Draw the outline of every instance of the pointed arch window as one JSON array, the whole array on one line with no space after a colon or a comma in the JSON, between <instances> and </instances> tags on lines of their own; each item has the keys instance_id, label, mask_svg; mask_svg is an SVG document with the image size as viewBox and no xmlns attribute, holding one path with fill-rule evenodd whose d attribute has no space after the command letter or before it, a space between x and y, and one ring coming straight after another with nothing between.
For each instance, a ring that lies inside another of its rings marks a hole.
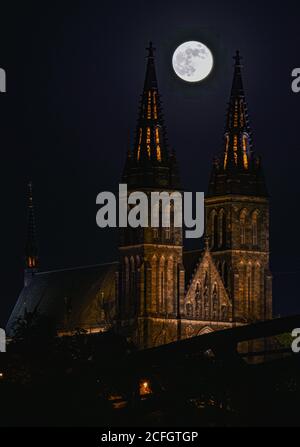
<instances>
[{"instance_id":1,"label":"pointed arch window","mask_svg":"<svg viewBox=\"0 0 300 447\"><path fill-rule=\"evenodd\" d=\"M159 290L160 298L159 303L160 301L160 312L164 312L165 310L166 299L165 292L165 267L165 259L163 256L160 260L159 271L159 277L160 285Z\"/></svg>"},{"instance_id":2,"label":"pointed arch window","mask_svg":"<svg viewBox=\"0 0 300 447\"><path fill-rule=\"evenodd\" d=\"M209 287L208 274L206 271L205 276L204 285L203 296L205 312L206 314L209 308Z\"/></svg>"},{"instance_id":3,"label":"pointed arch window","mask_svg":"<svg viewBox=\"0 0 300 447\"><path fill-rule=\"evenodd\" d=\"M246 243L246 217L247 213L246 210L243 210L240 215L240 243L241 245L245 245Z\"/></svg>"},{"instance_id":4,"label":"pointed arch window","mask_svg":"<svg viewBox=\"0 0 300 447\"><path fill-rule=\"evenodd\" d=\"M164 311L165 303L165 282L164 271L161 271L161 311Z\"/></svg>"},{"instance_id":5,"label":"pointed arch window","mask_svg":"<svg viewBox=\"0 0 300 447\"><path fill-rule=\"evenodd\" d=\"M211 215L211 226L212 230L211 239L211 248L218 248L218 216L216 211L214 210Z\"/></svg>"},{"instance_id":6,"label":"pointed arch window","mask_svg":"<svg viewBox=\"0 0 300 447\"><path fill-rule=\"evenodd\" d=\"M252 243L253 247L257 247L258 245L258 213L259 212L255 211L252 216Z\"/></svg>"},{"instance_id":7,"label":"pointed arch window","mask_svg":"<svg viewBox=\"0 0 300 447\"><path fill-rule=\"evenodd\" d=\"M226 246L226 236L227 238L226 229L227 231L226 224L226 215L224 210L221 210L219 214L219 247L221 248L225 248Z\"/></svg>"},{"instance_id":8,"label":"pointed arch window","mask_svg":"<svg viewBox=\"0 0 300 447\"><path fill-rule=\"evenodd\" d=\"M159 312L159 307L158 292L157 288L158 282L158 276L157 278L158 272L158 264L157 257L154 255L151 260L151 268L152 272L151 277L151 287L152 301L151 305L152 311L157 312Z\"/></svg>"},{"instance_id":9,"label":"pointed arch window","mask_svg":"<svg viewBox=\"0 0 300 447\"><path fill-rule=\"evenodd\" d=\"M193 314L193 306L191 302L188 302L186 305L186 310L187 316L188 318L192 318Z\"/></svg>"},{"instance_id":10,"label":"pointed arch window","mask_svg":"<svg viewBox=\"0 0 300 447\"><path fill-rule=\"evenodd\" d=\"M248 312L251 312L251 294L252 288L251 273L248 273L247 280L247 290L248 294L247 298L248 304Z\"/></svg>"},{"instance_id":11,"label":"pointed arch window","mask_svg":"<svg viewBox=\"0 0 300 447\"><path fill-rule=\"evenodd\" d=\"M201 313L201 309L202 295L200 283L199 282L196 284L195 295L195 301L196 305L195 310L196 314L196 318L200 318Z\"/></svg>"},{"instance_id":12,"label":"pointed arch window","mask_svg":"<svg viewBox=\"0 0 300 447\"><path fill-rule=\"evenodd\" d=\"M158 228L154 228L153 231L153 237L156 241L159 237L159 232Z\"/></svg>"},{"instance_id":13,"label":"pointed arch window","mask_svg":"<svg viewBox=\"0 0 300 447\"><path fill-rule=\"evenodd\" d=\"M135 264L135 260L132 256L130 259L130 300L133 305L135 304L136 300L136 275Z\"/></svg>"},{"instance_id":14,"label":"pointed arch window","mask_svg":"<svg viewBox=\"0 0 300 447\"><path fill-rule=\"evenodd\" d=\"M218 291L217 284L214 284L213 292L212 297L212 301L213 313L215 319L217 317L218 305Z\"/></svg>"},{"instance_id":15,"label":"pointed arch window","mask_svg":"<svg viewBox=\"0 0 300 447\"><path fill-rule=\"evenodd\" d=\"M201 294L200 285L201 284L197 283L195 291L195 301L197 302L201 301Z\"/></svg>"},{"instance_id":16,"label":"pointed arch window","mask_svg":"<svg viewBox=\"0 0 300 447\"><path fill-rule=\"evenodd\" d=\"M170 228L165 228L165 239L166 241L170 241L171 235Z\"/></svg>"},{"instance_id":17,"label":"pointed arch window","mask_svg":"<svg viewBox=\"0 0 300 447\"><path fill-rule=\"evenodd\" d=\"M217 321L218 317L218 310L219 304L218 289L217 284L215 284L213 289L212 298L212 317L214 321Z\"/></svg>"},{"instance_id":18,"label":"pointed arch window","mask_svg":"<svg viewBox=\"0 0 300 447\"><path fill-rule=\"evenodd\" d=\"M228 309L226 305L223 305L221 310L222 316L222 321L227 321L228 317Z\"/></svg>"}]
</instances>

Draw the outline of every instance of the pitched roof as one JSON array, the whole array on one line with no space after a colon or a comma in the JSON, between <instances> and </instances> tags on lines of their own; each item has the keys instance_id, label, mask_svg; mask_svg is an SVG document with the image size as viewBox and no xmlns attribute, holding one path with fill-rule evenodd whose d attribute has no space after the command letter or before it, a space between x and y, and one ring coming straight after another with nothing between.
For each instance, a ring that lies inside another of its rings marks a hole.
<instances>
[{"instance_id":1,"label":"pitched roof","mask_svg":"<svg viewBox=\"0 0 300 447\"><path fill-rule=\"evenodd\" d=\"M72 330L79 328L92 329L103 325L103 320L107 319L107 312L115 306L115 274L118 268L118 262L112 263L36 273L27 287L23 287L6 328L8 336L13 334L14 326L18 318L23 318L25 311L32 312L36 310L41 314L46 315L51 318L59 330ZM188 284L203 254L203 250L195 250L184 253L184 264L186 271L186 284Z\"/></svg>"},{"instance_id":2,"label":"pitched roof","mask_svg":"<svg viewBox=\"0 0 300 447\"><path fill-rule=\"evenodd\" d=\"M55 323L57 328L70 329L75 329L79 327L87 327L91 328L98 325L101 318L102 307L114 301L115 295L115 272L117 271L118 263L105 264L69 269L38 273L34 275L30 284L21 291L18 300L7 324L7 331L8 335L12 334L14 325L17 319L24 316L24 311L32 312L36 309L40 314L44 314L52 318Z\"/></svg>"}]
</instances>

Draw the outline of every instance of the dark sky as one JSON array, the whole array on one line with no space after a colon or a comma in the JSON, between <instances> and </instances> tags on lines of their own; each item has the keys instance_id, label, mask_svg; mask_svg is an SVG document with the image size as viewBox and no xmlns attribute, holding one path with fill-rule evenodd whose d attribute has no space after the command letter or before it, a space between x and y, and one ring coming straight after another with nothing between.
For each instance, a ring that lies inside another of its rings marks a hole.
<instances>
[{"instance_id":1,"label":"dark sky","mask_svg":"<svg viewBox=\"0 0 300 447\"><path fill-rule=\"evenodd\" d=\"M0 66L7 71L7 94L0 94L1 212L1 274L0 325L4 325L22 286L23 270L23 252L26 230L26 182L31 178L34 183L40 250L41 269L48 269L99 263L116 258L116 238L113 231L98 230L95 223L95 197L100 191L114 189L119 180L129 142L134 136L138 101L144 78L146 46L150 39L155 43L159 84L162 95L170 145L176 149L185 190L206 191L212 156L221 149L226 107L232 78L232 55L239 48L244 58L244 79L256 151L262 155L271 201L271 256L274 275L274 298L276 315L300 312L299 282L300 270L300 247L298 209L300 189L300 96L291 92L291 70L300 66L300 1L277 2L218 0L163 0L95 1L75 2L6 2L1 5L0 30ZM205 40L213 50L216 62L215 72L208 80L194 87L175 79L170 65L171 50L185 39Z\"/></svg>"}]
</instances>

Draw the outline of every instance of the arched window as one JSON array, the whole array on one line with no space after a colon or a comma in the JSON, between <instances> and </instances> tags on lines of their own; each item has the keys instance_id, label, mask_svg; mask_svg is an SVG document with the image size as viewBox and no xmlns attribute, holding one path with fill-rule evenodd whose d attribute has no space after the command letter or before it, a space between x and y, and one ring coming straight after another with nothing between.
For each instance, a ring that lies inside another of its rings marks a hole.
<instances>
[{"instance_id":1,"label":"arched window","mask_svg":"<svg viewBox=\"0 0 300 447\"><path fill-rule=\"evenodd\" d=\"M252 215L252 243L253 247L257 247L259 245L258 240L258 211L255 211Z\"/></svg>"},{"instance_id":2,"label":"arched window","mask_svg":"<svg viewBox=\"0 0 300 447\"><path fill-rule=\"evenodd\" d=\"M223 266L223 282L226 289L228 288L228 267L226 261L224 261Z\"/></svg>"},{"instance_id":3,"label":"arched window","mask_svg":"<svg viewBox=\"0 0 300 447\"><path fill-rule=\"evenodd\" d=\"M160 312L164 312L165 310L165 299L166 301L165 292L165 259L163 256L160 260L159 277L159 294Z\"/></svg>"},{"instance_id":4,"label":"arched window","mask_svg":"<svg viewBox=\"0 0 300 447\"><path fill-rule=\"evenodd\" d=\"M251 307L251 276L249 273L247 279L248 295L248 311L250 311Z\"/></svg>"},{"instance_id":5,"label":"arched window","mask_svg":"<svg viewBox=\"0 0 300 447\"><path fill-rule=\"evenodd\" d=\"M214 248L216 249L218 246L218 216L216 211L214 209L213 212L211 214L211 227L212 231L211 238L211 246L212 250Z\"/></svg>"},{"instance_id":6,"label":"arched window","mask_svg":"<svg viewBox=\"0 0 300 447\"><path fill-rule=\"evenodd\" d=\"M195 304L196 302L195 312L196 318L200 318L201 314L202 300L202 292L201 287L199 281L196 285L195 294Z\"/></svg>"},{"instance_id":7,"label":"arched window","mask_svg":"<svg viewBox=\"0 0 300 447\"><path fill-rule=\"evenodd\" d=\"M124 288L125 296L128 296L129 292L129 285L130 281L129 274L129 261L128 257L125 257L124 260L124 280L125 278Z\"/></svg>"},{"instance_id":8,"label":"arched window","mask_svg":"<svg viewBox=\"0 0 300 447\"><path fill-rule=\"evenodd\" d=\"M246 221L247 211L245 210L243 210L240 215L240 243L241 245L245 245L246 243Z\"/></svg>"},{"instance_id":9,"label":"arched window","mask_svg":"<svg viewBox=\"0 0 300 447\"><path fill-rule=\"evenodd\" d=\"M186 313L188 318L192 318L193 314L193 306L191 302L188 302L186 305Z\"/></svg>"},{"instance_id":10,"label":"arched window","mask_svg":"<svg viewBox=\"0 0 300 447\"><path fill-rule=\"evenodd\" d=\"M223 321L227 321L228 317L228 309L226 305L223 305L221 311L222 322Z\"/></svg>"},{"instance_id":11,"label":"arched window","mask_svg":"<svg viewBox=\"0 0 300 447\"><path fill-rule=\"evenodd\" d=\"M157 262L157 258L154 254L151 261L152 279L151 283L152 305L152 311L155 312L159 312L159 305L157 289L157 283L158 279L157 276L158 267Z\"/></svg>"},{"instance_id":12,"label":"arched window","mask_svg":"<svg viewBox=\"0 0 300 447\"><path fill-rule=\"evenodd\" d=\"M208 319L209 309L209 300L209 285L208 274L206 271L205 275L204 286L203 294L204 308L204 315L206 319Z\"/></svg>"},{"instance_id":13,"label":"arched window","mask_svg":"<svg viewBox=\"0 0 300 447\"><path fill-rule=\"evenodd\" d=\"M252 312L252 266L250 262L247 267L247 302L248 314Z\"/></svg>"},{"instance_id":14,"label":"arched window","mask_svg":"<svg viewBox=\"0 0 300 447\"><path fill-rule=\"evenodd\" d=\"M166 295L165 310L167 314L171 314L173 310L174 286L173 288L174 275L173 272L174 272L174 268L173 267L174 261L172 256L170 256L167 261L166 278Z\"/></svg>"},{"instance_id":15,"label":"arched window","mask_svg":"<svg viewBox=\"0 0 300 447\"><path fill-rule=\"evenodd\" d=\"M136 278L135 261L133 257L131 257L130 260L130 301L133 306L135 305L136 301Z\"/></svg>"},{"instance_id":16,"label":"arched window","mask_svg":"<svg viewBox=\"0 0 300 447\"><path fill-rule=\"evenodd\" d=\"M218 306L218 293L217 284L214 284L212 299L212 303L213 309L216 313Z\"/></svg>"},{"instance_id":17,"label":"arched window","mask_svg":"<svg viewBox=\"0 0 300 447\"><path fill-rule=\"evenodd\" d=\"M207 292L208 290L209 285L208 274L209 273L205 272L204 285L204 292Z\"/></svg>"},{"instance_id":18,"label":"arched window","mask_svg":"<svg viewBox=\"0 0 300 447\"><path fill-rule=\"evenodd\" d=\"M161 284L160 282L161 288L161 311L164 312L165 308L165 282L164 271L162 270L160 274L161 274Z\"/></svg>"},{"instance_id":19,"label":"arched window","mask_svg":"<svg viewBox=\"0 0 300 447\"><path fill-rule=\"evenodd\" d=\"M226 239L227 235L226 221L226 215L224 210L221 210L219 214L219 247L224 248L226 247Z\"/></svg>"},{"instance_id":20,"label":"arched window","mask_svg":"<svg viewBox=\"0 0 300 447\"><path fill-rule=\"evenodd\" d=\"M195 299L196 303L200 301L201 301L201 294L200 285L201 284L197 283L195 291Z\"/></svg>"}]
</instances>

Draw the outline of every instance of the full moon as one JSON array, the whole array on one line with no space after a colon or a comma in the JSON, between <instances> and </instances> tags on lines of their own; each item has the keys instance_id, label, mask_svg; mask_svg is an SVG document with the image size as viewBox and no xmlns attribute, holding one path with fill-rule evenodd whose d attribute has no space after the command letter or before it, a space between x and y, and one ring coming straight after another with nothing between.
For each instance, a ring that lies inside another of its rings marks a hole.
<instances>
[{"instance_id":1,"label":"full moon","mask_svg":"<svg viewBox=\"0 0 300 447\"><path fill-rule=\"evenodd\" d=\"M212 53L208 47L202 43L197 41L187 41L189 42L182 43L175 51L173 55L172 62L173 68L178 77L188 82L198 82L206 78L212 70L213 66L213 57Z\"/></svg>"}]
</instances>

